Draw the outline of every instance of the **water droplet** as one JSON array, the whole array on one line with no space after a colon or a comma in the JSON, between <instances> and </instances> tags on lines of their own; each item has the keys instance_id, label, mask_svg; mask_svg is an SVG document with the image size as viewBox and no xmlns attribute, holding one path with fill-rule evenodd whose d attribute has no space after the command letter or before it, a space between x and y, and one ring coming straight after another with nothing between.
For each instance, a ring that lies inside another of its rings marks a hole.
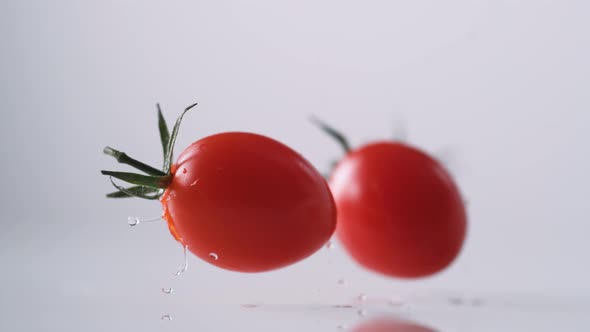
<instances>
[{"instance_id":1,"label":"water droplet","mask_svg":"<svg viewBox=\"0 0 590 332\"><path fill-rule=\"evenodd\" d=\"M209 252L209 257L214 260L216 260L214 261L218 260L219 257L217 256L219 255L213 252L211 252L210 254Z\"/></svg>"},{"instance_id":2,"label":"water droplet","mask_svg":"<svg viewBox=\"0 0 590 332\"><path fill-rule=\"evenodd\" d=\"M367 296L365 294L361 294L357 297L359 301L365 301L367 300Z\"/></svg>"},{"instance_id":3,"label":"water droplet","mask_svg":"<svg viewBox=\"0 0 590 332\"><path fill-rule=\"evenodd\" d=\"M173 292L173 288L163 288L161 289L163 293L167 294L171 294Z\"/></svg>"},{"instance_id":4,"label":"water droplet","mask_svg":"<svg viewBox=\"0 0 590 332\"><path fill-rule=\"evenodd\" d=\"M184 263L183 266L180 267L176 273L174 273L174 276L179 276L183 273L187 271L188 267L188 261L187 246L183 246Z\"/></svg>"},{"instance_id":5,"label":"water droplet","mask_svg":"<svg viewBox=\"0 0 590 332\"><path fill-rule=\"evenodd\" d=\"M161 320L165 321L169 321L173 320L172 316L170 315L162 315L161 318Z\"/></svg>"},{"instance_id":6,"label":"water droplet","mask_svg":"<svg viewBox=\"0 0 590 332\"><path fill-rule=\"evenodd\" d=\"M340 279L336 282L340 285L344 285L345 284L345 280L344 279Z\"/></svg>"},{"instance_id":7,"label":"water droplet","mask_svg":"<svg viewBox=\"0 0 590 332\"><path fill-rule=\"evenodd\" d=\"M250 309L255 308L256 308L260 305L254 304L242 304L241 307Z\"/></svg>"},{"instance_id":8,"label":"water droplet","mask_svg":"<svg viewBox=\"0 0 590 332\"><path fill-rule=\"evenodd\" d=\"M127 218L128 224L130 226L135 226L139 224L140 224L140 219L136 217L131 217L131 216Z\"/></svg>"},{"instance_id":9,"label":"water droplet","mask_svg":"<svg viewBox=\"0 0 590 332\"><path fill-rule=\"evenodd\" d=\"M152 222L161 221L162 219L161 215L160 217L159 217L142 220L140 218L131 216L127 218L127 219L129 226L135 226L141 223L148 223Z\"/></svg>"},{"instance_id":10,"label":"water droplet","mask_svg":"<svg viewBox=\"0 0 590 332\"><path fill-rule=\"evenodd\" d=\"M187 173L187 169L185 168L183 168L182 173L185 174Z\"/></svg>"},{"instance_id":11,"label":"water droplet","mask_svg":"<svg viewBox=\"0 0 590 332\"><path fill-rule=\"evenodd\" d=\"M326 245L326 248L329 249L334 249L335 247L334 243L332 241L328 241Z\"/></svg>"},{"instance_id":12,"label":"water droplet","mask_svg":"<svg viewBox=\"0 0 590 332\"><path fill-rule=\"evenodd\" d=\"M365 310L361 309L357 311L357 313L360 317L364 317L368 314L367 313Z\"/></svg>"}]
</instances>

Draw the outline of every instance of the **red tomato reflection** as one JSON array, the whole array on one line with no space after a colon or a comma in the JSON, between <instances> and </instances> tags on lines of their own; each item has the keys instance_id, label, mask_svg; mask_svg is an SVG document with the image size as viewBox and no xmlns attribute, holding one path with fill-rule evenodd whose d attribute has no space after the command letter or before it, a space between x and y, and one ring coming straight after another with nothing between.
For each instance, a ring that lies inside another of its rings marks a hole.
<instances>
[{"instance_id":1,"label":"red tomato reflection","mask_svg":"<svg viewBox=\"0 0 590 332\"><path fill-rule=\"evenodd\" d=\"M391 318L379 318L364 323L356 327L351 331L356 332L437 332L430 328L410 322L395 319Z\"/></svg>"}]
</instances>

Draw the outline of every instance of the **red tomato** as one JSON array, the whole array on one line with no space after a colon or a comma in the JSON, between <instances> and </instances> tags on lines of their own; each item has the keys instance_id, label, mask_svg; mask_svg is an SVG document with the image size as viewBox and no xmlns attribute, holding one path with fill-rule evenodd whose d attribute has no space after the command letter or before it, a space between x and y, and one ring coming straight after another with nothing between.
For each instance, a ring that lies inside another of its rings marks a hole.
<instances>
[{"instance_id":1,"label":"red tomato","mask_svg":"<svg viewBox=\"0 0 590 332\"><path fill-rule=\"evenodd\" d=\"M330 183L338 211L337 235L345 248L356 261L366 268L387 276L409 278L428 276L440 271L449 265L460 252L466 233L466 214L462 198L452 178L442 165L430 156L415 148L401 143L391 142L376 142L352 151L338 164L331 175Z\"/></svg>"},{"instance_id":2,"label":"red tomato","mask_svg":"<svg viewBox=\"0 0 590 332\"><path fill-rule=\"evenodd\" d=\"M285 145L270 138L252 133L229 132L209 136L195 142L181 153L176 163L172 165L172 156L177 135L184 115L198 104L193 104L185 109L170 132L158 104L158 123L164 158L162 170L158 169L132 158L125 153L107 146L102 152L115 158L119 162L133 167L145 174L102 170L102 174L110 177L112 184L119 190L106 195L110 198L135 197L152 200L160 199L163 207L163 216L173 237L198 257L221 268L244 272L262 272L280 268L304 259L319 249L332 235L336 226L336 207L327 183L312 165L300 155ZM136 185L128 188L115 184L114 178Z\"/></svg>"},{"instance_id":3,"label":"red tomato","mask_svg":"<svg viewBox=\"0 0 590 332\"><path fill-rule=\"evenodd\" d=\"M352 330L355 332L434 332L434 330L430 328L412 323L389 318L378 318L358 326Z\"/></svg>"},{"instance_id":4,"label":"red tomato","mask_svg":"<svg viewBox=\"0 0 590 332\"><path fill-rule=\"evenodd\" d=\"M213 135L195 142L182 152L171 171L173 177L161 200L172 235L186 245L191 252L202 259L222 268L245 272L259 272L280 268L298 261L312 254L328 241L336 228L336 209L327 183L309 162L290 148L272 139L255 134L234 132Z\"/></svg>"}]
</instances>

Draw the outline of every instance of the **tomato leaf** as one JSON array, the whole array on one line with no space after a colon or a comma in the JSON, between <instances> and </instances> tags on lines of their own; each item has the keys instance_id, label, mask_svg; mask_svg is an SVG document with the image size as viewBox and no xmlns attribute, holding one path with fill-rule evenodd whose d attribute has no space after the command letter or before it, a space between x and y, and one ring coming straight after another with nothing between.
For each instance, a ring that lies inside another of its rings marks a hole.
<instances>
[{"instance_id":1,"label":"tomato leaf","mask_svg":"<svg viewBox=\"0 0 590 332\"><path fill-rule=\"evenodd\" d=\"M166 188L169 183L172 177L168 175L162 176L152 176L133 173L108 171L103 170L100 172L104 175L110 176L127 182L133 184L153 188L160 189Z\"/></svg>"},{"instance_id":2,"label":"tomato leaf","mask_svg":"<svg viewBox=\"0 0 590 332\"><path fill-rule=\"evenodd\" d=\"M165 176L165 173L155 168L130 157L125 153L112 148L107 146L103 150L104 153L113 157L120 163L129 165L148 174L158 176Z\"/></svg>"},{"instance_id":3,"label":"tomato leaf","mask_svg":"<svg viewBox=\"0 0 590 332\"><path fill-rule=\"evenodd\" d=\"M116 184L111 177L110 179L113 186L118 189L118 191L110 193L105 196L108 198L120 198L137 197L152 200L160 199L158 198L162 195L157 194L160 189L151 188L143 186L136 186L125 188ZM148 194L157 193L154 195L148 195Z\"/></svg>"},{"instance_id":4,"label":"tomato leaf","mask_svg":"<svg viewBox=\"0 0 590 332\"><path fill-rule=\"evenodd\" d=\"M347 153L351 151L350 145L348 141L344 135L340 132L334 128L328 125L317 118L312 116L310 119L311 119L312 123L319 127L322 130L327 134L336 140L344 150Z\"/></svg>"},{"instance_id":5,"label":"tomato leaf","mask_svg":"<svg viewBox=\"0 0 590 332\"><path fill-rule=\"evenodd\" d=\"M161 110L159 102L157 105L158 113L158 121L160 138L163 150L163 154L164 158L166 158L168 153L168 146L170 139L170 135L168 127Z\"/></svg>"},{"instance_id":6,"label":"tomato leaf","mask_svg":"<svg viewBox=\"0 0 590 332\"><path fill-rule=\"evenodd\" d=\"M181 114L176 121L172 131L167 149L167 153L165 157L164 164L164 172L169 174L172 163L173 149L175 144L179 129L181 123L184 115L191 109L197 105L197 102L187 107Z\"/></svg>"}]
</instances>

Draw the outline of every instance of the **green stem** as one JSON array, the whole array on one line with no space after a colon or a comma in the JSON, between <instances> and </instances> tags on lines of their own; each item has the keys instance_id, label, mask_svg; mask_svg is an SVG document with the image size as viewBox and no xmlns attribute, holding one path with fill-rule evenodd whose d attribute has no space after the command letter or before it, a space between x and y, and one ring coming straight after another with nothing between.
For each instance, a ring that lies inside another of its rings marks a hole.
<instances>
[{"instance_id":1,"label":"green stem","mask_svg":"<svg viewBox=\"0 0 590 332\"><path fill-rule=\"evenodd\" d=\"M323 131L337 141L343 149L344 149L345 153L350 153L351 149L350 145L347 139L341 132L330 126L325 123L317 118L312 116L310 119L312 123L319 127Z\"/></svg>"},{"instance_id":2,"label":"green stem","mask_svg":"<svg viewBox=\"0 0 590 332\"><path fill-rule=\"evenodd\" d=\"M154 188L159 189L157 188L165 189L169 184L172 178L172 175L157 176L153 176L131 173L126 172L122 172L108 171L103 170L100 172L104 175L111 176L118 179L132 184Z\"/></svg>"},{"instance_id":3,"label":"green stem","mask_svg":"<svg viewBox=\"0 0 590 332\"><path fill-rule=\"evenodd\" d=\"M168 175L162 171L155 168L139 161L130 157L125 153L112 148L107 146L103 151L104 153L113 157L120 163L129 165L148 174L158 176L163 176Z\"/></svg>"}]
</instances>

